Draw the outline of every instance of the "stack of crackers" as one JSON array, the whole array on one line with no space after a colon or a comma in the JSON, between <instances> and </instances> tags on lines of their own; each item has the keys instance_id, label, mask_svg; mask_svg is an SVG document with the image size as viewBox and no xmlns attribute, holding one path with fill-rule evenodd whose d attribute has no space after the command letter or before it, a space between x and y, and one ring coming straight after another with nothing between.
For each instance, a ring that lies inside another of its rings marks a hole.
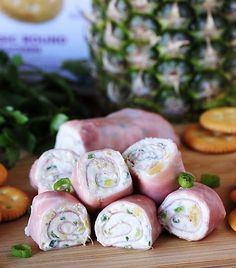
<instances>
[{"instance_id":1,"label":"stack of crackers","mask_svg":"<svg viewBox=\"0 0 236 268\"><path fill-rule=\"evenodd\" d=\"M236 152L236 107L223 107L211 109L207 111L202 114L199 119L199 123L188 126L185 130L183 136L183 141L190 147L198 151L208 153L221 153Z\"/></svg>"}]
</instances>

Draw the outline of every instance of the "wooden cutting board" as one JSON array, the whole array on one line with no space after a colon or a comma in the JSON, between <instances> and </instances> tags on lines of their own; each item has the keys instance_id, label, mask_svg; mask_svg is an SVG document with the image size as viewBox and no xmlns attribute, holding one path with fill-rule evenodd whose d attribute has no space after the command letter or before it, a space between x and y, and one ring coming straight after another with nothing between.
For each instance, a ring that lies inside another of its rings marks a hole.
<instances>
[{"instance_id":1,"label":"wooden cutting board","mask_svg":"<svg viewBox=\"0 0 236 268\"><path fill-rule=\"evenodd\" d=\"M28 217L25 216L20 219L12 222L0 224L0 268L25 267L57 267L80 268L99 267L103 268L110 267L114 268L119 267L140 267L144 268L159 267L236 267L236 232L232 231L228 225L226 220L212 233L207 237L201 241L193 242L184 241L166 233L162 233L158 240L154 245L153 249L146 251L110 248L102 247L94 238L94 243L86 246L79 246L67 249L44 252L39 250L36 244L29 238L24 235L24 229L27 223ZM203 173L219 174L221 178L221 186L216 190L222 199L228 212L232 209L233 205L229 200L229 193L231 189L236 188L236 153L216 155L197 153L182 145L181 150L186 169L194 174L198 177ZM32 197L36 194L30 186L28 180L28 176L29 170L34 159L28 156L20 160L15 167L10 171L8 184L16 186L26 191ZM19 243L28 243L32 245L33 249L33 256L28 259L22 259L10 256L10 250L11 246ZM183 132L184 126L179 126L176 128L179 135Z\"/></svg>"}]
</instances>

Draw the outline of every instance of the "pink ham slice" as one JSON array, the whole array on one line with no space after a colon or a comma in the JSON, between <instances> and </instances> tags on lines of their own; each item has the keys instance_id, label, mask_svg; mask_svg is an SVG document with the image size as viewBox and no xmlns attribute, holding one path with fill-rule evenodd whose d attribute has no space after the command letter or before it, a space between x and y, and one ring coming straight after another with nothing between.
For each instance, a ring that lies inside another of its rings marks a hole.
<instances>
[{"instance_id":1,"label":"pink ham slice","mask_svg":"<svg viewBox=\"0 0 236 268\"><path fill-rule=\"evenodd\" d=\"M196 182L192 188L185 189L181 188L169 194L161 205L158 212L160 221L163 226L171 233L183 239L191 241L201 240L213 231L223 220L226 214L224 206L220 198L214 190L205 185Z\"/></svg>"},{"instance_id":2,"label":"pink ham slice","mask_svg":"<svg viewBox=\"0 0 236 268\"><path fill-rule=\"evenodd\" d=\"M95 233L98 241L104 246L109 246L125 248L142 249L150 249L160 234L161 232L161 226L157 218L156 206L153 200L143 195L133 195L119 200L112 203L102 210L97 217L95 224Z\"/></svg>"},{"instance_id":3,"label":"pink ham slice","mask_svg":"<svg viewBox=\"0 0 236 268\"><path fill-rule=\"evenodd\" d=\"M146 137L156 137L169 138L179 144L179 140L174 131L172 126L164 118L157 114L152 113L137 109L133 109L127 108L111 114L107 117L101 118L82 120L74 120L64 123L60 128L56 138L55 148L69 149L80 155L85 152L99 149L110 148L122 152L129 146L137 141Z\"/></svg>"},{"instance_id":4,"label":"pink ham slice","mask_svg":"<svg viewBox=\"0 0 236 268\"><path fill-rule=\"evenodd\" d=\"M45 251L53 249L64 248L81 244L85 245L86 241L89 240L90 232L90 223L86 208L74 197L69 194L62 192L57 192L49 191L37 195L33 200L31 208L31 215L29 219L27 227L25 229L25 234L32 237L32 238L39 246L39 248Z\"/></svg>"},{"instance_id":5,"label":"pink ham slice","mask_svg":"<svg viewBox=\"0 0 236 268\"><path fill-rule=\"evenodd\" d=\"M169 139L151 138L146 138L130 146L123 154L124 159L128 166L132 176L137 186L139 192L144 194L154 199L157 203L161 203L168 194L178 188L177 179L180 172L184 171L184 168L181 156L181 154L176 145L173 141Z\"/></svg>"},{"instance_id":6,"label":"pink ham slice","mask_svg":"<svg viewBox=\"0 0 236 268\"><path fill-rule=\"evenodd\" d=\"M39 193L47 191L54 191L53 186L55 182L63 178L71 178L72 171L77 163L79 156L72 151L63 149L52 149L43 153L34 163L31 168L30 173L30 181L32 186L37 189Z\"/></svg>"},{"instance_id":7,"label":"pink ham slice","mask_svg":"<svg viewBox=\"0 0 236 268\"><path fill-rule=\"evenodd\" d=\"M74 189L78 196L81 201L91 210L95 210L103 208L112 202L120 198L132 193L133 189L131 176L122 156L119 152L114 150L108 149L103 149L89 152L82 155L79 160L72 174L71 179Z\"/></svg>"}]
</instances>

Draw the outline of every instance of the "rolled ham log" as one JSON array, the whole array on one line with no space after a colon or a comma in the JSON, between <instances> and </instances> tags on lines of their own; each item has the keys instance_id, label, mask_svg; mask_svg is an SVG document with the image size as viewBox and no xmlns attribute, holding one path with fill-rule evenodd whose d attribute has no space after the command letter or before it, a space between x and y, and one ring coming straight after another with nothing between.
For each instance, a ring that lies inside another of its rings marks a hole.
<instances>
[{"instance_id":1,"label":"rolled ham log","mask_svg":"<svg viewBox=\"0 0 236 268\"><path fill-rule=\"evenodd\" d=\"M77 163L79 156L72 151L68 150L60 149L52 149L43 153L34 163L30 171L30 181L32 186L37 189L39 193L47 191L53 191L53 186L55 182L63 178L71 178L72 171Z\"/></svg>"},{"instance_id":2,"label":"rolled ham log","mask_svg":"<svg viewBox=\"0 0 236 268\"><path fill-rule=\"evenodd\" d=\"M99 213L95 222L95 233L98 241L104 246L109 246L125 248L140 249L150 249L158 237L161 232L161 226L157 218L156 206L153 200L143 195L134 195L119 200L110 204Z\"/></svg>"},{"instance_id":3,"label":"rolled ham log","mask_svg":"<svg viewBox=\"0 0 236 268\"><path fill-rule=\"evenodd\" d=\"M31 215L29 219L27 227L25 229L25 234L32 237L33 240L38 244L39 248L45 251L49 250L69 247L77 245L85 245L86 241L90 238L90 220L86 209L76 198L69 194L64 192L54 192L45 192L38 195L34 198L31 208Z\"/></svg>"},{"instance_id":4,"label":"rolled ham log","mask_svg":"<svg viewBox=\"0 0 236 268\"><path fill-rule=\"evenodd\" d=\"M174 131L172 126L162 117L160 115L136 109L131 109L127 108L114 113L106 117L93 119L81 120L74 120L65 122L59 129L56 139L55 148L68 149L73 151L80 155L85 152L99 149L110 148L122 152L132 144L141 139L148 137L156 137L169 138L179 144L179 140Z\"/></svg>"},{"instance_id":5,"label":"rolled ham log","mask_svg":"<svg viewBox=\"0 0 236 268\"><path fill-rule=\"evenodd\" d=\"M154 199L157 203L161 203L168 194L178 188L177 179L179 173L185 170L182 161L181 154L176 145L172 140L168 139L150 138L146 138L134 144L127 149L123 154L123 156L136 183L139 192L144 194Z\"/></svg>"},{"instance_id":6,"label":"rolled ham log","mask_svg":"<svg viewBox=\"0 0 236 268\"><path fill-rule=\"evenodd\" d=\"M159 208L158 213L161 224L171 233L183 239L191 241L201 240L214 230L217 226L224 218L226 214L224 206L220 198L214 190L205 185L196 182L192 188L185 189L181 188L169 194Z\"/></svg>"},{"instance_id":7,"label":"rolled ham log","mask_svg":"<svg viewBox=\"0 0 236 268\"><path fill-rule=\"evenodd\" d=\"M102 150L98 150L86 153L81 157L76 166L72 174L71 180L75 191L80 199L90 210L94 210L103 208L110 203L118 199L127 195L131 194L133 190L132 183L132 179L128 169L121 154L117 151L109 149L104 149Z\"/></svg>"}]
</instances>

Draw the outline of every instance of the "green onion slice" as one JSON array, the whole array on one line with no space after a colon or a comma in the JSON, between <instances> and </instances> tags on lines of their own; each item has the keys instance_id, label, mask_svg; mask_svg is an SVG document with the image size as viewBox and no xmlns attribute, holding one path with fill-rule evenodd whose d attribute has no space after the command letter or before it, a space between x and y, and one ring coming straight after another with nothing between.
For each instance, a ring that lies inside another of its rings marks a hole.
<instances>
[{"instance_id":1,"label":"green onion slice","mask_svg":"<svg viewBox=\"0 0 236 268\"><path fill-rule=\"evenodd\" d=\"M73 192L73 187L69 178L63 178L59 180L54 183L53 187L54 191L62 191L70 193Z\"/></svg>"},{"instance_id":2,"label":"green onion slice","mask_svg":"<svg viewBox=\"0 0 236 268\"><path fill-rule=\"evenodd\" d=\"M52 133L56 133L59 129L61 125L69 119L67 115L62 113L59 113L55 115L52 119L50 125L50 129Z\"/></svg>"},{"instance_id":3,"label":"green onion slice","mask_svg":"<svg viewBox=\"0 0 236 268\"><path fill-rule=\"evenodd\" d=\"M182 172L179 174L178 181L179 185L183 188L191 188L194 184L195 177L191 174L187 172Z\"/></svg>"},{"instance_id":4,"label":"green onion slice","mask_svg":"<svg viewBox=\"0 0 236 268\"><path fill-rule=\"evenodd\" d=\"M32 256L32 250L30 245L26 244L18 244L11 247L11 255L17 257L24 258L28 258Z\"/></svg>"},{"instance_id":5,"label":"green onion slice","mask_svg":"<svg viewBox=\"0 0 236 268\"><path fill-rule=\"evenodd\" d=\"M220 177L216 175L210 174L202 174L200 180L201 183L206 185L212 188L215 188L220 186Z\"/></svg>"}]
</instances>

